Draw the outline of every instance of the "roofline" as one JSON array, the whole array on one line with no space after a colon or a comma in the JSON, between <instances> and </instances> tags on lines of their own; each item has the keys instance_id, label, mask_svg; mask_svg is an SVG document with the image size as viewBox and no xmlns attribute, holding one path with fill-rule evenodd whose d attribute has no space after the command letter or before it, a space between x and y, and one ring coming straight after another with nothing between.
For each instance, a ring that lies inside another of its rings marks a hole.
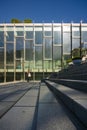
<instances>
[{"instance_id":1,"label":"roofline","mask_svg":"<svg viewBox=\"0 0 87 130\"><path fill-rule=\"evenodd\" d=\"M84 26L87 26L87 23L80 23L82 22L78 23L65 23L61 22L63 23L0 23L0 26L44 26L42 25L47 26L52 26L52 25L56 26L60 26L61 24L67 26L68 24L68 26L72 24L72 27L74 25L75 26L79 26L80 24Z\"/></svg>"}]
</instances>

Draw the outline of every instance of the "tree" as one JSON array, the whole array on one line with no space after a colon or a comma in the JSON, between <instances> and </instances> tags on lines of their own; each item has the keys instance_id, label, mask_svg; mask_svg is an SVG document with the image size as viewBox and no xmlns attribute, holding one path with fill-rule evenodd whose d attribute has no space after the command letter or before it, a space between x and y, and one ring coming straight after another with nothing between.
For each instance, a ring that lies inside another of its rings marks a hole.
<instances>
[{"instance_id":1,"label":"tree","mask_svg":"<svg viewBox=\"0 0 87 130\"><path fill-rule=\"evenodd\" d=\"M15 18L11 19L11 23L20 23L22 22L18 19Z\"/></svg>"},{"instance_id":2,"label":"tree","mask_svg":"<svg viewBox=\"0 0 87 130\"><path fill-rule=\"evenodd\" d=\"M12 18L11 21L11 23L32 23L32 20L30 19L24 19L23 21L16 18Z\"/></svg>"},{"instance_id":3,"label":"tree","mask_svg":"<svg viewBox=\"0 0 87 130\"><path fill-rule=\"evenodd\" d=\"M32 20L30 19L26 19L25 18L24 23L32 23Z\"/></svg>"}]
</instances>

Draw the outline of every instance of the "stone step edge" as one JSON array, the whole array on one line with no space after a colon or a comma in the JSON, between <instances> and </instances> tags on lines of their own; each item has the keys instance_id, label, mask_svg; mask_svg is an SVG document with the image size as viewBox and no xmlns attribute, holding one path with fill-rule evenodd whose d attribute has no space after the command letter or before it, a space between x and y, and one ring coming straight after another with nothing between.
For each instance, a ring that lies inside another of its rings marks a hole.
<instances>
[{"instance_id":1,"label":"stone step edge","mask_svg":"<svg viewBox=\"0 0 87 130\"><path fill-rule=\"evenodd\" d=\"M73 113L74 115L75 113L75 116L80 120L78 121L82 122L82 123L87 129L87 109L86 109L80 104L73 99L68 96L56 88L54 87L56 86L54 86L47 81L45 81L45 82L48 87L56 96L60 98L63 102Z\"/></svg>"},{"instance_id":2,"label":"stone step edge","mask_svg":"<svg viewBox=\"0 0 87 130\"><path fill-rule=\"evenodd\" d=\"M82 81L82 82L77 80L73 80L63 79L56 79L58 80L55 79L51 80L53 79L49 80L50 81L54 82L58 84L61 84L74 89L85 92L86 94L87 92L87 81ZM79 86L79 87L78 88L78 86Z\"/></svg>"}]
</instances>

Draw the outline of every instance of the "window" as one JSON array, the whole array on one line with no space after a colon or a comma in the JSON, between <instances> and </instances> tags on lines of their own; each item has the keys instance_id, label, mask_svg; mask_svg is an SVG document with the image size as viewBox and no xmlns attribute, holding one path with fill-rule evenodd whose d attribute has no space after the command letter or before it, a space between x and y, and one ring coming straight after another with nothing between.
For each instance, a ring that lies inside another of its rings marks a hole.
<instances>
[{"instance_id":1,"label":"window","mask_svg":"<svg viewBox=\"0 0 87 130\"><path fill-rule=\"evenodd\" d=\"M14 57L14 47L13 43L7 43L6 46L6 60L7 64L11 63L10 64L12 63L13 65Z\"/></svg>"},{"instance_id":2,"label":"window","mask_svg":"<svg viewBox=\"0 0 87 130\"><path fill-rule=\"evenodd\" d=\"M16 58L24 58L24 38L18 38L17 36L16 41Z\"/></svg>"},{"instance_id":3,"label":"window","mask_svg":"<svg viewBox=\"0 0 87 130\"><path fill-rule=\"evenodd\" d=\"M6 40L9 41L14 41L14 32L13 31L9 31L7 32L6 33Z\"/></svg>"},{"instance_id":4,"label":"window","mask_svg":"<svg viewBox=\"0 0 87 130\"><path fill-rule=\"evenodd\" d=\"M35 44L42 44L43 42L43 35L42 31L35 31Z\"/></svg>"},{"instance_id":5,"label":"window","mask_svg":"<svg viewBox=\"0 0 87 130\"><path fill-rule=\"evenodd\" d=\"M33 40L26 40L25 43L25 59L26 61L33 60L33 53L34 55L33 50Z\"/></svg>"},{"instance_id":6,"label":"window","mask_svg":"<svg viewBox=\"0 0 87 130\"><path fill-rule=\"evenodd\" d=\"M45 38L45 58L48 59L52 58L52 39L48 38Z\"/></svg>"},{"instance_id":7,"label":"window","mask_svg":"<svg viewBox=\"0 0 87 130\"><path fill-rule=\"evenodd\" d=\"M44 27L44 32L45 36L52 36L52 28L50 27Z\"/></svg>"}]
</instances>

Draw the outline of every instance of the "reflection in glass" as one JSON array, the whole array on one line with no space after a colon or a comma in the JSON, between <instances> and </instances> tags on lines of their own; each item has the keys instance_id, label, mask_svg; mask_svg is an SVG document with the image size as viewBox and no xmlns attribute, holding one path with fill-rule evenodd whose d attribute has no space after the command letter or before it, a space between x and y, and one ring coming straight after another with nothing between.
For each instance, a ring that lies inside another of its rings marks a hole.
<instances>
[{"instance_id":1,"label":"reflection in glass","mask_svg":"<svg viewBox=\"0 0 87 130\"><path fill-rule=\"evenodd\" d=\"M0 32L3 32L4 30L4 26L0 26Z\"/></svg>"},{"instance_id":2,"label":"reflection in glass","mask_svg":"<svg viewBox=\"0 0 87 130\"><path fill-rule=\"evenodd\" d=\"M10 64L8 63L13 64L14 60L14 47L13 43L7 43L6 46L6 63L8 64Z\"/></svg>"},{"instance_id":3,"label":"reflection in glass","mask_svg":"<svg viewBox=\"0 0 87 130\"><path fill-rule=\"evenodd\" d=\"M24 27L22 26L16 26L16 36L24 36Z\"/></svg>"},{"instance_id":4,"label":"reflection in glass","mask_svg":"<svg viewBox=\"0 0 87 130\"><path fill-rule=\"evenodd\" d=\"M80 46L80 39L72 39L72 49L77 48L81 47Z\"/></svg>"},{"instance_id":5,"label":"reflection in glass","mask_svg":"<svg viewBox=\"0 0 87 130\"><path fill-rule=\"evenodd\" d=\"M4 32L0 32L0 47L4 47Z\"/></svg>"},{"instance_id":6,"label":"reflection in glass","mask_svg":"<svg viewBox=\"0 0 87 130\"><path fill-rule=\"evenodd\" d=\"M24 32L22 31L16 31L16 36L24 36Z\"/></svg>"},{"instance_id":7,"label":"reflection in glass","mask_svg":"<svg viewBox=\"0 0 87 130\"><path fill-rule=\"evenodd\" d=\"M0 68L3 69L4 67L4 48L0 48Z\"/></svg>"},{"instance_id":8,"label":"reflection in glass","mask_svg":"<svg viewBox=\"0 0 87 130\"><path fill-rule=\"evenodd\" d=\"M45 36L52 36L52 28L50 27L44 27Z\"/></svg>"},{"instance_id":9,"label":"reflection in glass","mask_svg":"<svg viewBox=\"0 0 87 130\"><path fill-rule=\"evenodd\" d=\"M61 65L61 47L59 46L53 46L53 67L54 69L60 67Z\"/></svg>"},{"instance_id":10,"label":"reflection in glass","mask_svg":"<svg viewBox=\"0 0 87 130\"><path fill-rule=\"evenodd\" d=\"M14 27L12 26L7 26L6 29L6 31L10 31L13 32L14 31Z\"/></svg>"},{"instance_id":11,"label":"reflection in glass","mask_svg":"<svg viewBox=\"0 0 87 130\"><path fill-rule=\"evenodd\" d=\"M53 41L54 39L54 44L61 44L61 32L59 31L54 31L54 35L53 33L54 38Z\"/></svg>"},{"instance_id":12,"label":"reflection in glass","mask_svg":"<svg viewBox=\"0 0 87 130\"><path fill-rule=\"evenodd\" d=\"M42 68L42 47L40 45L39 47L35 47L35 66L38 68Z\"/></svg>"},{"instance_id":13,"label":"reflection in glass","mask_svg":"<svg viewBox=\"0 0 87 130\"><path fill-rule=\"evenodd\" d=\"M71 55L69 54L64 54L63 57L65 61L69 59L71 59Z\"/></svg>"},{"instance_id":14,"label":"reflection in glass","mask_svg":"<svg viewBox=\"0 0 87 130\"><path fill-rule=\"evenodd\" d=\"M16 58L24 58L24 38L16 38Z\"/></svg>"},{"instance_id":15,"label":"reflection in glass","mask_svg":"<svg viewBox=\"0 0 87 130\"><path fill-rule=\"evenodd\" d=\"M38 60L42 60L42 47L40 46L36 47L35 48L35 60L37 61Z\"/></svg>"},{"instance_id":16,"label":"reflection in glass","mask_svg":"<svg viewBox=\"0 0 87 130\"><path fill-rule=\"evenodd\" d=\"M14 41L14 32L13 31L9 31L7 32L6 33L6 40L9 41Z\"/></svg>"},{"instance_id":17,"label":"reflection in glass","mask_svg":"<svg viewBox=\"0 0 87 130\"><path fill-rule=\"evenodd\" d=\"M25 34L25 38L28 39L33 39L33 31L26 31Z\"/></svg>"},{"instance_id":18,"label":"reflection in glass","mask_svg":"<svg viewBox=\"0 0 87 130\"><path fill-rule=\"evenodd\" d=\"M70 26L69 25L67 26L63 26L63 32L70 32Z\"/></svg>"},{"instance_id":19,"label":"reflection in glass","mask_svg":"<svg viewBox=\"0 0 87 130\"><path fill-rule=\"evenodd\" d=\"M74 37L79 36L80 36L80 27L72 27L72 36L76 36Z\"/></svg>"},{"instance_id":20,"label":"reflection in glass","mask_svg":"<svg viewBox=\"0 0 87 130\"><path fill-rule=\"evenodd\" d=\"M43 35L42 31L35 31L35 44L42 44L43 42Z\"/></svg>"},{"instance_id":21,"label":"reflection in glass","mask_svg":"<svg viewBox=\"0 0 87 130\"><path fill-rule=\"evenodd\" d=\"M46 38L45 41L45 58L47 59L52 58L52 39Z\"/></svg>"},{"instance_id":22,"label":"reflection in glass","mask_svg":"<svg viewBox=\"0 0 87 130\"><path fill-rule=\"evenodd\" d=\"M22 69L23 68L22 64L22 60L20 59L21 60L16 60L16 69Z\"/></svg>"},{"instance_id":23,"label":"reflection in glass","mask_svg":"<svg viewBox=\"0 0 87 130\"><path fill-rule=\"evenodd\" d=\"M67 60L71 59L71 55L69 54L64 54L63 57L63 65L66 66L67 66Z\"/></svg>"},{"instance_id":24,"label":"reflection in glass","mask_svg":"<svg viewBox=\"0 0 87 130\"><path fill-rule=\"evenodd\" d=\"M70 37L70 33L64 33L63 38L63 53L70 53L71 51L71 46Z\"/></svg>"},{"instance_id":25,"label":"reflection in glass","mask_svg":"<svg viewBox=\"0 0 87 130\"><path fill-rule=\"evenodd\" d=\"M24 31L24 26L16 26L16 31Z\"/></svg>"},{"instance_id":26,"label":"reflection in glass","mask_svg":"<svg viewBox=\"0 0 87 130\"><path fill-rule=\"evenodd\" d=\"M82 31L82 42L87 42L87 31Z\"/></svg>"},{"instance_id":27,"label":"reflection in glass","mask_svg":"<svg viewBox=\"0 0 87 130\"><path fill-rule=\"evenodd\" d=\"M46 60L48 61L44 61L44 69L51 69L52 71L52 60Z\"/></svg>"},{"instance_id":28,"label":"reflection in glass","mask_svg":"<svg viewBox=\"0 0 87 130\"><path fill-rule=\"evenodd\" d=\"M26 40L25 43L25 60L27 61L31 60L29 61L33 60L33 53L34 55L33 50L33 40Z\"/></svg>"},{"instance_id":29,"label":"reflection in glass","mask_svg":"<svg viewBox=\"0 0 87 130\"><path fill-rule=\"evenodd\" d=\"M72 56L75 57L79 57L80 55L80 39L73 39L72 42Z\"/></svg>"},{"instance_id":30,"label":"reflection in glass","mask_svg":"<svg viewBox=\"0 0 87 130\"><path fill-rule=\"evenodd\" d=\"M7 72L9 69L13 69L10 71L14 72L14 66L10 65L6 65ZM11 76L11 78L12 78L12 77Z\"/></svg>"},{"instance_id":31,"label":"reflection in glass","mask_svg":"<svg viewBox=\"0 0 87 130\"><path fill-rule=\"evenodd\" d=\"M61 47L59 46L53 46L53 60L60 60L61 58Z\"/></svg>"}]
</instances>

